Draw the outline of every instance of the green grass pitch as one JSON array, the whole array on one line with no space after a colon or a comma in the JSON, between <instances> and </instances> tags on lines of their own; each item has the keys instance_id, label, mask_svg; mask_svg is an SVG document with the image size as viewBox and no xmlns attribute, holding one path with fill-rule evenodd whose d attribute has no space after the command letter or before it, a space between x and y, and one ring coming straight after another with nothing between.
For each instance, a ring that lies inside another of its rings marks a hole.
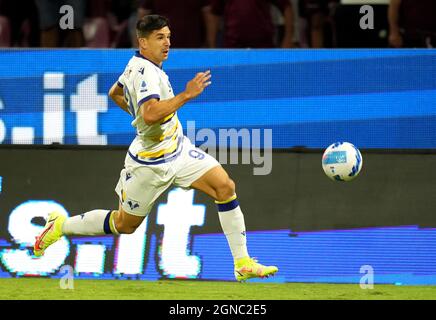
<instances>
[{"instance_id":1,"label":"green grass pitch","mask_svg":"<svg viewBox=\"0 0 436 320\"><path fill-rule=\"evenodd\" d=\"M132 300L205 300L324 300L328 299L337 300L436 300L436 286L409 286L379 285L375 284L373 289L361 289L358 284L318 284L296 283L269 283L253 282L249 283L176 280L149 281L129 280L74 280L74 289L60 289L60 279L34 278L9 278L0 280L0 300L89 300L121 300L125 299Z\"/></svg>"}]
</instances>

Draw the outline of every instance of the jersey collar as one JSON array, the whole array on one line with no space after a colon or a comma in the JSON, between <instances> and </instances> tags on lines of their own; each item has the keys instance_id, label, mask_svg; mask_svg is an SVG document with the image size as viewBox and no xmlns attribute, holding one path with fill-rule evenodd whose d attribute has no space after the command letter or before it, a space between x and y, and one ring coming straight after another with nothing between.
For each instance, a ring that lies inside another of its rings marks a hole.
<instances>
[{"instance_id":1,"label":"jersey collar","mask_svg":"<svg viewBox=\"0 0 436 320\"><path fill-rule=\"evenodd\" d=\"M152 61L143 56L140 52L141 51L135 51L135 56L146 60L148 61L160 69L161 69L163 68Z\"/></svg>"}]
</instances>

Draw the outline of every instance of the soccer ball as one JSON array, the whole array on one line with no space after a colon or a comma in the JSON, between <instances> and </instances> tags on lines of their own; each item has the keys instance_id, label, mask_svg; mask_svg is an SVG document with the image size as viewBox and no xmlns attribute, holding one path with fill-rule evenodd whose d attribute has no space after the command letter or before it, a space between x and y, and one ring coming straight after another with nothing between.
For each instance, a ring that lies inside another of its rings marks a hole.
<instances>
[{"instance_id":1,"label":"soccer ball","mask_svg":"<svg viewBox=\"0 0 436 320\"><path fill-rule=\"evenodd\" d=\"M358 175L362 168L363 160L360 152L353 144L346 142L336 142L328 147L324 152L322 159L322 166L325 173L329 178L335 181L351 181Z\"/></svg>"}]
</instances>

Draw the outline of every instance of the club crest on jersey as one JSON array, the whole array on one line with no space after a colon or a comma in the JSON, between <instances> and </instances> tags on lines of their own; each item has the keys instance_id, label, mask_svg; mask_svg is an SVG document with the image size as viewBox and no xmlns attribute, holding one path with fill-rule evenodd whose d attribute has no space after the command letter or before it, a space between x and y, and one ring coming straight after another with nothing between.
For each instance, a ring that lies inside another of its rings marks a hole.
<instances>
[{"instance_id":1,"label":"club crest on jersey","mask_svg":"<svg viewBox=\"0 0 436 320\"><path fill-rule=\"evenodd\" d=\"M144 73L144 67L142 67L137 71L143 75Z\"/></svg>"}]
</instances>

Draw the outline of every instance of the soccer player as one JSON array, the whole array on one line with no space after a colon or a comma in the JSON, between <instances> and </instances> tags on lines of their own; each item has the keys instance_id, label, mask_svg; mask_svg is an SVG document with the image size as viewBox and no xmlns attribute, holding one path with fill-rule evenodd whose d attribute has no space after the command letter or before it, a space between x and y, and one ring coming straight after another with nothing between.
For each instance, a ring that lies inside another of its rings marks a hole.
<instances>
[{"instance_id":1,"label":"soccer player","mask_svg":"<svg viewBox=\"0 0 436 320\"><path fill-rule=\"evenodd\" d=\"M68 218L56 212L51 213L43 230L36 240L34 247L34 256L41 256L48 247L64 235L79 235L132 234L149 213L157 198L172 185L187 189L193 188L204 192L213 198L217 204L220 222L233 255L235 267L234 271L236 279L240 281L255 277L266 277L278 272L278 267L261 265L249 256L247 249L244 217L238 203L234 183L216 159L197 148L184 136L177 114L179 108L202 93L211 83L211 71L200 72L187 83L184 91L175 96L167 75L162 69L162 64L168 57L170 45L170 31L167 18L157 15L149 15L138 20L136 28L139 46L139 50L129 61L123 73L109 91L109 96L124 110L132 115L134 119L132 125L136 127L137 135L129 147L116 189L119 199L119 210L94 210Z\"/></svg>"}]
</instances>

